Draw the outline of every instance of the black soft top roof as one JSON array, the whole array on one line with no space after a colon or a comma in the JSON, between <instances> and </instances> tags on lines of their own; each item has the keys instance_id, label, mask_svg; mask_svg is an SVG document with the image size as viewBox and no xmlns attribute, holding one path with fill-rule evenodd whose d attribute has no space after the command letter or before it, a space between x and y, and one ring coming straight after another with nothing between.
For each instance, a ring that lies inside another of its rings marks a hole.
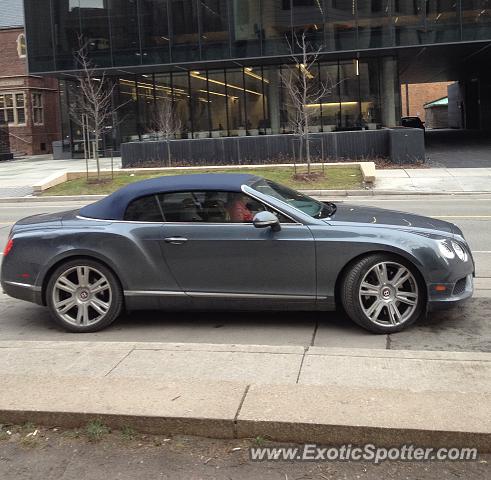
<instances>
[{"instance_id":1,"label":"black soft top roof","mask_svg":"<svg viewBox=\"0 0 491 480\"><path fill-rule=\"evenodd\" d=\"M251 184L261 178L250 174L191 174L193 175L164 176L132 183L120 189L101 200L85 207L80 210L80 215L90 218L113 220L123 220L125 212L129 204L135 199L149 195L169 192L190 191L203 191L207 190L216 191L240 192L242 185Z\"/></svg>"}]
</instances>

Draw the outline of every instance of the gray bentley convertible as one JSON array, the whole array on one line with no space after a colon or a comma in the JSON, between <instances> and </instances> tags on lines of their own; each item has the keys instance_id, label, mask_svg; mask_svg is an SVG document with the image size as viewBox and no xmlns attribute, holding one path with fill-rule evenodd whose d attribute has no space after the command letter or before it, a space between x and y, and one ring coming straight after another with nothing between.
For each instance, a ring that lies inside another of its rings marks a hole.
<instances>
[{"instance_id":1,"label":"gray bentley convertible","mask_svg":"<svg viewBox=\"0 0 491 480\"><path fill-rule=\"evenodd\" d=\"M71 332L92 332L110 325L123 311L146 309L308 310L327 311L342 307L353 321L372 332L387 333L402 330L433 308L454 305L472 296L473 288L474 262L461 230L453 224L431 218L376 208L321 202L266 179L246 174L204 174L200 175L167 176L133 183L97 202L79 210L28 217L13 225L3 257L1 284L7 295L47 306L56 322Z\"/></svg>"}]
</instances>

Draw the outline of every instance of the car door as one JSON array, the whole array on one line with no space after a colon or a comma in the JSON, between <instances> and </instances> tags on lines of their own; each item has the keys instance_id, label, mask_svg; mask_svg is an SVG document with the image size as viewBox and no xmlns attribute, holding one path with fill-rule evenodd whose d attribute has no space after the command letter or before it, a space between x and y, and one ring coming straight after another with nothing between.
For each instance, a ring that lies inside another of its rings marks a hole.
<instances>
[{"instance_id":1,"label":"car door","mask_svg":"<svg viewBox=\"0 0 491 480\"><path fill-rule=\"evenodd\" d=\"M242 221L237 220L237 208L230 213L230 194L225 192L181 192L177 194L166 194L159 196L166 221L162 227L162 253L179 286L191 296L254 298L313 299L316 294L315 248L313 237L308 227L281 216L281 231L275 232L270 228L255 228L251 219ZM261 204L260 210L267 208ZM228 213L222 211L228 208ZM236 219L231 221L231 215Z\"/></svg>"}]
</instances>

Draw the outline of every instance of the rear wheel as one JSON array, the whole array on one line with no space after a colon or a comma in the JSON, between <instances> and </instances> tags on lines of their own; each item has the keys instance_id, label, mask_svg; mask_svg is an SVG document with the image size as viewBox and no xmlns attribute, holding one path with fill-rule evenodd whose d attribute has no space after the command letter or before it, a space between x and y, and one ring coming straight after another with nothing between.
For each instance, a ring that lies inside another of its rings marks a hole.
<instances>
[{"instance_id":1,"label":"rear wheel","mask_svg":"<svg viewBox=\"0 0 491 480\"><path fill-rule=\"evenodd\" d=\"M121 313L123 302L123 296L121 287L115 275L106 267L98 262L86 259L72 260L57 268L53 273L48 283L46 294L47 302L51 315L57 324L72 332L93 332L103 329L112 323Z\"/></svg>"},{"instance_id":2,"label":"rear wheel","mask_svg":"<svg viewBox=\"0 0 491 480\"><path fill-rule=\"evenodd\" d=\"M415 269L409 262L388 254L369 255L362 259L347 272L342 285L342 303L349 317L356 323L368 330L377 333L388 333L400 331L416 321L421 315L424 309L425 297L424 292Z\"/></svg>"}]
</instances>

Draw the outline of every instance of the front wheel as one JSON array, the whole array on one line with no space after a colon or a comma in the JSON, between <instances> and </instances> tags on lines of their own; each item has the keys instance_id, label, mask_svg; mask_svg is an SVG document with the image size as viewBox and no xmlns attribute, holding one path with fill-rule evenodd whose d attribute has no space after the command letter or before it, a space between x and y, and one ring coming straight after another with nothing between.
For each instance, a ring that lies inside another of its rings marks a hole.
<instances>
[{"instance_id":1,"label":"front wheel","mask_svg":"<svg viewBox=\"0 0 491 480\"><path fill-rule=\"evenodd\" d=\"M425 297L424 291L415 268L408 262L388 254L369 255L362 259L351 268L344 277L341 294L343 305L349 317L357 324L374 333L391 333L400 331L416 321L421 315L424 309Z\"/></svg>"},{"instance_id":2,"label":"front wheel","mask_svg":"<svg viewBox=\"0 0 491 480\"><path fill-rule=\"evenodd\" d=\"M118 280L110 270L98 262L86 259L72 260L57 268L53 273L48 283L46 292L47 304L54 321L68 331L79 333L98 331L110 325L121 313L123 302L122 290Z\"/></svg>"}]
</instances>

